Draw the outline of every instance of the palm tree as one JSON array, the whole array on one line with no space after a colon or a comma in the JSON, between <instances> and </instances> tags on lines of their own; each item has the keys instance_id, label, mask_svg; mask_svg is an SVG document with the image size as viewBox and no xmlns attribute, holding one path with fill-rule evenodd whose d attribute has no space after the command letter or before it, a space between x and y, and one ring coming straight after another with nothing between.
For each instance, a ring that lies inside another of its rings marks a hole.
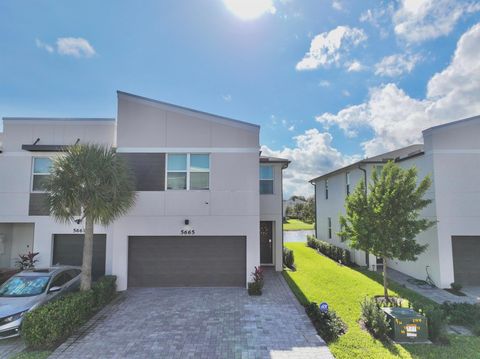
<instances>
[{"instance_id":1,"label":"palm tree","mask_svg":"<svg viewBox=\"0 0 480 359\"><path fill-rule=\"evenodd\" d=\"M82 144L69 147L64 155L57 157L53 162L51 172L46 187L51 215L59 222L67 223L78 222L85 220L83 258L81 284L81 290L85 291L91 289L94 223L99 223L106 226L120 216L126 213L135 202L134 180L131 172L125 162L118 156L113 148L94 144Z\"/></svg>"}]
</instances>

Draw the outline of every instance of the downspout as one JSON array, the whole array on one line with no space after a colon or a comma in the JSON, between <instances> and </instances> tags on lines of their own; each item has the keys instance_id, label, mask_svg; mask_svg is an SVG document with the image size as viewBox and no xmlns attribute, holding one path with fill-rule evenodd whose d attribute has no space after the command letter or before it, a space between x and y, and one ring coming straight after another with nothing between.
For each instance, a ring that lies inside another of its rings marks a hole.
<instances>
[{"instance_id":1,"label":"downspout","mask_svg":"<svg viewBox=\"0 0 480 359\"><path fill-rule=\"evenodd\" d=\"M310 181L310 184L312 184L314 188L314 211L315 229L315 238L318 238L318 231L317 227L318 223L317 214L317 190L316 183L312 181Z\"/></svg>"},{"instance_id":2,"label":"downspout","mask_svg":"<svg viewBox=\"0 0 480 359\"><path fill-rule=\"evenodd\" d=\"M366 169L362 168L359 164L358 169L359 169L364 173L364 177L365 191L365 196L367 196L367 173ZM365 253L365 257L367 269L370 269L369 254L369 253L367 250Z\"/></svg>"}]
</instances>

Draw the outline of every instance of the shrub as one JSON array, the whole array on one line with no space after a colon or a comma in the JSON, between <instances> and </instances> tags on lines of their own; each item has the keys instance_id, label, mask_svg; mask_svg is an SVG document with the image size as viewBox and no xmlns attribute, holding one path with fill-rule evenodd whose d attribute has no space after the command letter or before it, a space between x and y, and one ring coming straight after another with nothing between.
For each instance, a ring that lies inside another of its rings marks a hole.
<instances>
[{"instance_id":1,"label":"shrub","mask_svg":"<svg viewBox=\"0 0 480 359\"><path fill-rule=\"evenodd\" d=\"M316 239L314 236L307 236L307 246L317 250L328 257L336 261L346 265L351 265L350 255L350 251L346 249L333 245L327 242Z\"/></svg>"},{"instance_id":2,"label":"shrub","mask_svg":"<svg viewBox=\"0 0 480 359\"><path fill-rule=\"evenodd\" d=\"M480 321L480 305L476 304L462 303L455 303L445 302L441 307L444 312L448 322L452 324L462 325L467 327L471 329L475 327Z\"/></svg>"},{"instance_id":3,"label":"shrub","mask_svg":"<svg viewBox=\"0 0 480 359\"><path fill-rule=\"evenodd\" d=\"M108 276L101 279L93 285L92 290L84 292L78 292L70 294L58 300L49 303L25 314L23 320L21 333L28 347L35 349L43 349L50 348L69 336L82 325L99 309L109 302L115 294L115 276Z\"/></svg>"},{"instance_id":4,"label":"shrub","mask_svg":"<svg viewBox=\"0 0 480 359\"><path fill-rule=\"evenodd\" d=\"M103 307L111 301L115 297L116 293L116 276L109 275L101 278L96 282L92 285L92 289L96 308L99 309Z\"/></svg>"},{"instance_id":5,"label":"shrub","mask_svg":"<svg viewBox=\"0 0 480 359\"><path fill-rule=\"evenodd\" d=\"M292 250L287 248L284 248L283 251L283 261L285 266L291 269L294 269L294 254Z\"/></svg>"},{"instance_id":6,"label":"shrub","mask_svg":"<svg viewBox=\"0 0 480 359\"><path fill-rule=\"evenodd\" d=\"M307 314L310 318L318 333L327 343L335 340L341 335L345 333L347 329L346 325L334 311L330 310L326 312L321 312L316 302L312 302L305 307L305 309Z\"/></svg>"},{"instance_id":7,"label":"shrub","mask_svg":"<svg viewBox=\"0 0 480 359\"><path fill-rule=\"evenodd\" d=\"M391 330L386 315L377 303L375 299L369 298L365 298L361 305L361 318L363 322L366 329L370 332L373 337L382 341L387 341Z\"/></svg>"},{"instance_id":8,"label":"shrub","mask_svg":"<svg viewBox=\"0 0 480 359\"><path fill-rule=\"evenodd\" d=\"M428 329L429 339L433 342L447 344L450 342L447 336L446 324L444 312L443 313L442 309L436 306L432 306L426 308L423 312L427 319L428 323Z\"/></svg>"},{"instance_id":9,"label":"shrub","mask_svg":"<svg viewBox=\"0 0 480 359\"><path fill-rule=\"evenodd\" d=\"M451 289L457 292L460 292L463 287L460 283L456 282L452 282L454 283L451 283Z\"/></svg>"},{"instance_id":10,"label":"shrub","mask_svg":"<svg viewBox=\"0 0 480 359\"><path fill-rule=\"evenodd\" d=\"M254 271L251 273L252 279L253 281L248 283L248 294L251 295L261 295L264 283L263 271L260 267L255 267Z\"/></svg>"},{"instance_id":11,"label":"shrub","mask_svg":"<svg viewBox=\"0 0 480 359\"><path fill-rule=\"evenodd\" d=\"M67 337L77 328L87 321L94 305L94 298L92 290L68 295L60 300L52 302L25 314L22 325L22 334L28 347L38 349L52 347L61 340Z\"/></svg>"}]
</instances>

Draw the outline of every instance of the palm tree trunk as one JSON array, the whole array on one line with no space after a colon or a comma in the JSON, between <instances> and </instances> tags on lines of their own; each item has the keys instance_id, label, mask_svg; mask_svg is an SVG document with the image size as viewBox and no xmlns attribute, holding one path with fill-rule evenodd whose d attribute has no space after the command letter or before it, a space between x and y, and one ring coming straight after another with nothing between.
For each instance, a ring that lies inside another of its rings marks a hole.
<instances>
[{"instance_id":1,"label":"palm tree trunk","mask_svg":"<svg viewBox=\"0 0 480 359\"><path fill-rule=\"evenodd\" d=\"M387 260L385 257L381 260L383 260L383 276L384 294L385 300L388 301L388 290L387 271Z\"/></svg>"},{"instance_id":2,"label":"palm tree trunk","mask_svg":"<svg viewBox=\"0 0 480 359\"><path fill-rule=\"evenodd\" d=\"M81 291L87 291L91 289L92 273L93 244L93 240L94 224L92 219L88 215L85 219L84 244L83 251L83 259L82 270L81 283L80 287Z\"/></svg>"}]
</instances>

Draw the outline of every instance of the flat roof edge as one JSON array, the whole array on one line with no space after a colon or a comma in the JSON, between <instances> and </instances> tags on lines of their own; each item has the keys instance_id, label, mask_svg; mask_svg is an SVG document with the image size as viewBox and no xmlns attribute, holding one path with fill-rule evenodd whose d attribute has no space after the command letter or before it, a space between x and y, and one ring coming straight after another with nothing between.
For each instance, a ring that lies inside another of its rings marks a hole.
<instances>
[{"instance_id":1,"label":"flat roof edge","mask_svg":"<svg viewBox=\"0 0 480 359\"><path fill-rule=\"evenodd\" d=\"M80 117L77 118L73 117L2 117L3 121L29 121L33 120L34 121L102 121L109 122L116 121L116 118L98 118L94 117L90 118Z\"/></svg>"}]
</instances>

